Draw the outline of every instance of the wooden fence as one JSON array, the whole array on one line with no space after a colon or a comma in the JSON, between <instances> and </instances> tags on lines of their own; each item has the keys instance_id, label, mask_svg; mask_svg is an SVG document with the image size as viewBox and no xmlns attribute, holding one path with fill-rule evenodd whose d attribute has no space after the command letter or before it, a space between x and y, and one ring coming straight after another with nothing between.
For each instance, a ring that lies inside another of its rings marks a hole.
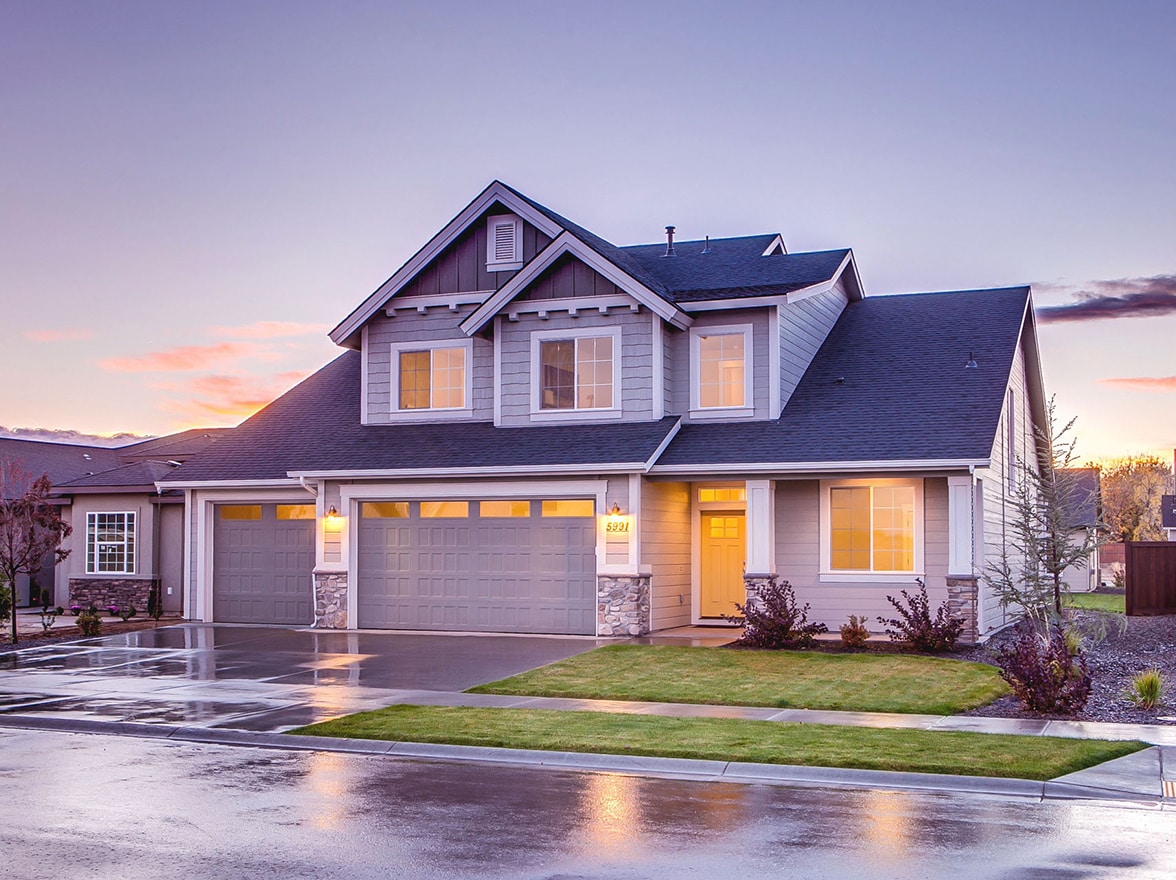
<instances>
[{"instance_id":1,"label":"wooden fence","mask_svg":"<svg viewBox=\"0 0 1176 880\"><path fill-rule=\"evenodd\" d=\"M1176 542L1128 542L1125 546L1126 580L1126 613L1133 616L1176 614Z\"/></svg>"}]
</instances>

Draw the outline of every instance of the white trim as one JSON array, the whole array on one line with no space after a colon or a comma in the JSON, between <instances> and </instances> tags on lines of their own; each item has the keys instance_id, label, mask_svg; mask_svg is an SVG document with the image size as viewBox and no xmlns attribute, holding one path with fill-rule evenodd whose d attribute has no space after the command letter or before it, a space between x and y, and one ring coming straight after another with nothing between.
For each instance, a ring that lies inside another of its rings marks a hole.
<instances>
[{"instance_id":1,"label":"white trim","mask_svg":"<svg viewBox=\"0 0 1176 880\"><path fill-rule=\"evenodd\" d=\"M422 295L414 295L401 301L403 305L397 306L389 305L384 308L386 316L392 318L397 317L398 312L411 312L419 314L421 309L436 307L443 307L451 311L455 311L466 305L479 305L489 296L495 293L494 289L472 291L460 291L440 294Z\"/></svg>"},{"instance_id":2,"label":"white trim","mask_svg":"<svg viewBox=\"0 0 1176 880\"><path fill-rule=\"evenodd\" d=\"M682 329L690 326L691 320L684 312L592 250L568 232L563 232L491 297L460 323L462 331L471 336L480 330L485 324L557 259L565 253L573 255L632 296L635 300Z\"/></svg>"},{"instance_id":3,"label":"white trim","mask_svg":"<svg viewBox=\"0 0 1176 880\"><path fill-rule=\"evenodd\" d=\"M628 508L627 513L633 525L629 535L629 565L640 573L642 569L642 553L641 532L643 519L642 514L642 474L632 472L629 476L628 489ZM652 597L649 597L652 614Z\"/></svg>"},{"instance_id":4,"label":"white trim","mask_svg":"<svg viewBox=\"0 0 1176 880\"><path fill-rule=\"evenodd\" d=\"M782 255L787 255L788 253L786 246L781 235L778 233L764 251L761 256L765 257L773 255L773 251L778 247L782 250Z\"/></svg>"},{"instance_id":5,"label":"white trim","mask_svg":"<svg viewBox=\"0 0 1176 880\"><path fill-rule=\"evenodd\" d=\"M835 287L847 269L851 267L854 286L857 296L847 289L846 294L849 301L865 298L861 291L861 284L851 250L828 279L784 294L773 294L741 298L726 298L711 300L703 300L682 304L682 308L690 313L792 304L829 291Z\"/></svg>"},{"instance_id":6,"label":"white trim","mask_svg":"<svg viewBox=\"0 0 1176 880\"><path fill-rule=\"evenodd\" d=\"M196 598L193 591L193 565L194 561L192 536L194 523L193 519L192 490L186 488L183 492L184 497L182 576L181 580L182 586L181 606L180 611L182 617L195 619Z\"/></svg>"},{"instance_id":7,"label":"white trim","mask_svg":"<svg viewBox=\"0 0 1176 880\"><path fill-rule=\"evenodd\" d=\"M330 332L329 336L336 344L343 345L379 309L468 228L470 224L497 202L514 212L548 236L554 238L562 232L562 228L498 181L493 181L482 193L471 202L395 273L369 296L365 301Z\"/></svg>"},{"instance_id":8,"label":"white trim","mask_svg":"<svg viewBox=\"0 0 1176 880\"><path fill-rule=\"evenodd\" d=\"M976 569L973 555L975 543L975 518L974 513L975 491L975 481L972 475L964 476L948 476L947 481L948 543L948 575L972 576Z\"/></svg>"},{"instance_id":9,"label":"white trim","mask_svg":"<svg viewBox=\"0 0 1176 880\"><path fill-rule=\"evenodd\" d=\"M665 331L660 318L657 314L651 312L652 377L652 391L653 397L652 406L653 418L658 421L665 416L665 391L666 387L665 366Z\"/></svg>"},{"instance_id":10,"label":"white trim","mask_svg":"<svg viewBox=\"0 0 1176 880\"><path fill-rule=\"evenodd\" d=\"M680 430L682 425L682 418L678 417L673 424L665 437L653 452L643 468L643 473L648 473Z\"/></svg>"},{"instance_id":11,"label":"white trim","mask_svg":"<svg viewBox=\"0 0 1176 880\"><path fill-rule=\"evenodd\" d=\"M536 330L530 332L530 417L532 421L576 421L618 418L623 417L621 359L622 331L620 325L611 327L579 328L573 330ZM578 340L610 337L612 341L612 407L542 409L542 385L540 355L542 342L575 340L578 353Z\"/></svg>"},{"instance_id":12,"label":"white trim","mask_svg":"<svg viewBox=\"0 0 1176 880\"><path fill-rule=\"evenodd\" d=\"M311 479L354 479L381 478L394 479L441 475L452 476L490 476L524 474L546 475L550 474L625 473L636 471L644 473L648 468L648 462L633 462L599 463L586 462L573 464L490 466L447 468L435 468L378 469L300 472L294 475Z\"/></svg>"},{"instance_id":13,"label":"white trim","mask_svg":"<svg viewBox=\"0 0 1176 880\"><path fill-rule=\"evenodd\" d=\"M502 333L501 316L495 316L493 324L493 374L492 378L493 390L493 422L496 427L500 427L502 422Z\"/></svg>"},{"instance_id":14,"label":"white trim","mask_svg":"<svg viewBox=\"0 0 1176 880\"><path fill-rule=\"evenodd\" d=\"M486 256L485 267L487 272L512 271L520 269L523 263L522 253L523 249L523 221L517 214L499 214L488 216L486 223ZM496 239L495 226L512 226L512 257L506 261L498 259L496 251Z\"/></svg>"},{"instance_id":15,"label":"white trim","mask_svg":"<svg viewBox=\"0 0 1176 880\"><path fill-rule=\"evenodd\" d=\"M568 312L570 317L575 318L582 312L594 312L607 316L609 309L622 308L628 311L639 310L640 304L637 300L627 294L584 297L572 297L532 300L522 300L510 303L506 313L511 321L516 321L521 314L536 314L544 320L553 313Z\"/></svg>"},{"instance_id":16,"label":"white trim","mask_svg":"<svg viewBox=\"0 0 1176 880\"><path fill-rule=\"evenodd\" d=\"M704 475L750 473L811 474L874 471L914 471L966 469L971 466L980 468L989 466L989 459L970 460L911 460L889 461L837 462L757 462L723 464L707 463L680 465L654 465L649 472L656 474Z\"/></svg>"},{"instance_id":17,"label":"white trim","mask_svg":"<svg viewBox=\"0 0 1176 880\"><path fill-rule=\"evenodd\" d=\"M819 487L819 564L818 581L823 582L870 583L893 583L910 582L917 577L922 577L925 570L925 519L924 478L898 478L881 476L877 477L847 478L821 480ZM912 487L914 491L914 532L913 571L838 570L831 567L831 531L830 492L831 488L854 487L896 487Z\"/></svg>"},{"instance_id":18,"label":"white trim","mask_svg":"<svg viewBox=\"0 0 1176 880\"><path fill-rule=\"evenodd\" d=\"M607 489L607 480L513 480L509 481L490 481L475 484L450 482L376 483L345 485L339 487L342 504L350 506L352 502L439 499L486 500L495 499L538 499L545 495L603 497ZM598 505L598 514L603 509L601 501Z\"/></svg>"},{"instance_id":19,"label":"white trim","mask_svg":"<svg viewBox=\"0 0 1176 880\"><path fill-rule=\"evenodd\" d=\"M365 324L361 329L361 345L360 349L361 357L360 398L360 420L363 425L369 425L369 325Z\"/></svg>"},{"instance_id":20,"label":"white trim","mask_svg":"<svg viewBox=\"0 0 1176 880\"><path fill-rule=\"evenodd\" d=\"M270 488L277 489L299 486L298 478L296 474L293 478L225 480L156 482L156 488L162 491L169 489L216 489L255 488L263 489Z\"/></svg>"},{"instance_id":21,"label":"white trim","mask_svg":"<svg viewBox=\"0 0 1176 880\"><path fill-rule=\"evenodd\" d=\"M757 479L745 481L746 503L745 542L745 574L756 576L776 575L775 482L769 479Z\"/></svg>"},{"instance_id":22,"label":"white trim","mask_svg":"<svg viewBox=\"0 0 1176 880\"><path fill-rule=\"evenodd\" d=\"M389 343L390 362L389 367L390 393L388 421L433 421L438 419L469 418L473 412L472 400L473 340L468 338L447 340L426 340ZM433 351L459 349L465 351L464 366L464 406L458 407L434 408L431 404L426 408L401 409L399 403L400 394L399 383L399 370L400 354L406 351L411 352L428 351L430 355L430 395L432 395L432 365Z\"/></svg>"},{"instance_id":23,"label":"white trim","mask_svg":"<svg viewBox=\"0 0 1176 880\"><path fill-rule=\"evenodd\" d=\"M690 361L689 365L690 397L690 419L725 418L743 418L754 417L754 352L753 343L754 325L750 323L700 327L696 325L690 328ZM743 362L744 382L744 399L742 404L735 406L702 407L700 400L701 372L701 359L700 346L702 337L733 336L742 334L744 341Z\"/></svg>"},{"instance_id":24,"label":"white trim","mask_svg":"<svg viewBox=\"0 0 1176 880\"><path fill-rule=\"evenodd\" d=\"M773 420L778 419L782 410L781 370L781 356L780 325L781 319L780 308L776 307L768 310L768 354L769 410L768 417Z\"/></svg>"}]
</instances>

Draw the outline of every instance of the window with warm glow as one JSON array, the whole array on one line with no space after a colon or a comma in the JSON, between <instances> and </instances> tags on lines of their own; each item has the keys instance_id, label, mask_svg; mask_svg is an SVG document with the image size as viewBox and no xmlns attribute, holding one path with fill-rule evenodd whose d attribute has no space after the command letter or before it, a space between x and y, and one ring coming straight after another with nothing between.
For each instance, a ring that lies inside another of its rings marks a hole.
<instances>
[{"instance_id":1,"label":"window with warm glow","mask_svg":"<svg viewBox=\"0 0 1176 880\"><path fill-rule=\"evenodd\" d=\"M595 502L590 499L556 499L554 500L543 500L541 506L541 515L546 518L594 517L595 513Z\"/></svg>"},{"instance_id":2,"label":"window with warm glow","mask_svg":"<svg viewBox=\"0 0 1176 880\"><path fill-rule=\"evenodd\" d=\"M105 574L135 574L135 550L136 514L132 511L111 513L88 513L86 521L86 573Z\"/></svg>"},{"instance_id":3,"label":"window with warm glow","mask_svg":"<svg viewBox=\"0 0 1176 880\"><path fill-rule=\"evenodd\" d=\"M834 487L829 490L830 562L832 570L891 572L913 572L915 568L916 494L913 486L879 486Z\"/></svg>"},{"instance_id":4,"label":"window with warm glow","mask_svg":"<svg viewBox=\"0 0 1176 880\"><path fill-rule=\"evenodd\" d=\"M698 340L698 362L699 370L698 403L701 408L741 407L746 405L745 338L743 333L724 334L714 335L699 335Z\"/></svg>"},{"instance_id":5,"label":"window with warm glow","mask_svg":"<svg viewBox=\"0 0 1176 880\"><path fill-rule=\"evenodd\" d=\"M699 488L699 503L730 502L746 502L746 489L742 487L717 487L715 488Z\"/></svg>"},{"instance_id":6,"label":"window with warm glow","mask_svg":"<svg viewBox=\"0 0 1176 880\"><path fill-rule=\"evenodd\" d=\"M407 518L409 514L409 502L364 502L361 507L361 515L365 518Z\"/></svg>"},{"instance_id":7,"label":"window with warm glow","mask_svg":"<svg viewBox=\"0 0 1176 880\"><path fill-rule=\"evenodd\" d=\"M316 518L316 509L314 504L278 504L276 507L276 517L279 521L286 520L312 520Z\"/></svg>"},{"instance_id":8,"label":"window with warm glow","mask_svg":"<svg viewBox=\"0 0 1176 880\"><path fill-rule=\"evenodd\" d=\"M462 347L399 351L398 360L398 408L402 410L423 409L460 409L465 407L466 389L466 349Z\"/></svg>"},{"instance_id":9,"label":"window with warm glow","mask_svg":"<svg viewBox=\"0 0 1176 880\"><path fill-rule=\"evenodd\" d=\"M541 342L539 348L540 409L547 410L613 408L613 389L614 341L612 336L599 336L547 341Z\"/></svg>"},{"instance_id":10,"label":"window with warm glow","mask_svg":"<svg viewBox=\"0 0 1176 880\"><path fill-rule=\"evenodd\" d=\"M420 506L420 517L425 518L469 518L469 501L421 501Z\"/></svg>"},{"instance_id":11,"label":"window with warm glow","mask_svg":"<svg viewBox=\"0 0 1176 880\"><path fill-rule=\"evenodd\" d=\"M483 518L530 518L530 502L525 500L493 500L479 502L479 516Z\"/></svg>"}]
</instances>

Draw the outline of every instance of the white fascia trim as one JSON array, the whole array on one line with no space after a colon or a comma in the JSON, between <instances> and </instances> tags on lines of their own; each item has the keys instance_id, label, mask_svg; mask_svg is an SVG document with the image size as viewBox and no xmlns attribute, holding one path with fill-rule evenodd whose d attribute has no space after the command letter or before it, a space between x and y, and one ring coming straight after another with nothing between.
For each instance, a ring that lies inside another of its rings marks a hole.
<instances>
[{"instance_id":1,"label":"white fascia trim","mask_svg":"<svg viewBox=\"0 0 1176 880\"><path fill-rule=\"evenodd\" d=\"M292 472L295 477L310 479L389 479L416 478L432 476L491 476L525 474L545 474L626 473L635 471L646 472L648 462L594 463L585 463L561 465L542 465L488 466L453 468L424 468L353 470L307 472Z\"/></svg>"},{"instance_id":2,"label":"white fascia trim","mask_svg":"<svg viewBox=\"0 0 1176 880\"><path fill-rule=\"evenodd\" d=\"M770 256L778 245L783 252L783 256L789 254L781 234L777 234L761 255L765 257Z\"/></svg>"},{"instance_id":3,"label":"white fascia trim","mask_svg":"<svg viewBox=\"0 0 1176 880\"><path fill-rule=\"evenodd\" d=\"M414 296L400 301L402 305L397 306L389 305L384 308L385 314L389 317L396 317L398 313L418 312L433 307L445 307L453 311L465 305L479 305L489 296L493 294L495 289L475 291L464 291L431 295Z\"/></svg>"},{"instance_id":4,"label":"white fascia trim","mask_svg":"<svg viewBox=\"0 0 1176 880\"><path fill-rule=\"evenodd\" d=\"M753 297L718 299L685 303L681 306L690 312L727 311L746 308L777 306L799 301L824 292L832 288L836 282L836 273L832 278L785 294L773 294Z\"/></svg>"},{"instance_id":5,"label":"white fascia trim","mask_svg":"<svg viewBox=\"0 0 1176 880\"><path fill-rule=\"evenodd\" d=\"M393 296L495 202L499 202L549 236L554 238L562 231L561 227L533 208L498 181L494 181L392 276L366 299L362 304L329 333L329 337L337 344L342 345L353 334Z\"/></svg>"},{"instance_id":6,"label":"white fascia trim","mask_svg":"<svg viewBox=\"0 0 1176 880\"><path fill-rule=\"evenodd\" d=\"M498 312L557 259L564 254L571 254L628 293L640 303L682 329L689 326L691 319L679 309L586 246L570 233L564 231L514 276L493 296L460 323L460 328L468 335L474 335Z\"/></svg>"},{"instance_id":7,"label":"white fascia trim","mask_svg":"<svg viewBox=\"0 0 1176 880\"><path fill-rule=\"evenodd\" d=\"M232 488L277 488L302 487L299 480L296 476L288 479L242 480L177 481L173 482L156 482L156 488L160 490L171 489L209 489Z\"/></svg>"},{"instance_id":8,"label":"white fascia trim","mask_svg":"<svg viewBox=\"0 0 1176 880\"><path fill-rule=\"evenodd\" d=\"M962 470L971 467L989 467L989 459L970 460L921 460L842 462L810 462L719 464L654 465L649 472L656 474L727 474L750 473L805 474L865 472Z\"/></svg>"},{"instance_id":9,"label":"white fascia trim","mask_svg":"<svg viewBox=\"0 0 1176 880\"><path fill-rule=\"evenodd\" d=\"M349 506L353 501L376 500L413 500L435 498L489 499L506 498L534 498L545 494L564 496L598 496L598 512L604 512L603 499L607 485L607 480L562 480L556 481L534 480L522 481L517 480L474 484L462 483L428 483L345 485L340 487L341 503Z\"/></svg>"}]
</instances>

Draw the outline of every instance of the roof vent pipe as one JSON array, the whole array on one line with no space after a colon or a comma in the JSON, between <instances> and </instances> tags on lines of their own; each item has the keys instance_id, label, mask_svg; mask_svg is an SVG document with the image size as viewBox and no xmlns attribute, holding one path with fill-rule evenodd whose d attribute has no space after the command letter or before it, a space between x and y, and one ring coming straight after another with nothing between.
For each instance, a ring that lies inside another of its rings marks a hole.
<instances>
[{"instance_id":1,"label":"roof vent pipe","mask_svg":"<svg viewBox=\"0 0 1176 880\"><path fill-rule=\"evenodd\" d=\"M676 256L673 244L673 240L675 231L675 226L671 225L665 227L667 239L667 247L666 252L663 256L667 257Z\"/></svg>"},{"instance_id":2,"label":"roof vent pipe","mask_svg":"<svg viewBox=\"0 0 1176 880\"><path fill-rule=\"evenodd\" d=\"M705 235L704 247L701 253L704 254L710 254L709 239L709 235Z\"/></svg>"}]
</instances>

